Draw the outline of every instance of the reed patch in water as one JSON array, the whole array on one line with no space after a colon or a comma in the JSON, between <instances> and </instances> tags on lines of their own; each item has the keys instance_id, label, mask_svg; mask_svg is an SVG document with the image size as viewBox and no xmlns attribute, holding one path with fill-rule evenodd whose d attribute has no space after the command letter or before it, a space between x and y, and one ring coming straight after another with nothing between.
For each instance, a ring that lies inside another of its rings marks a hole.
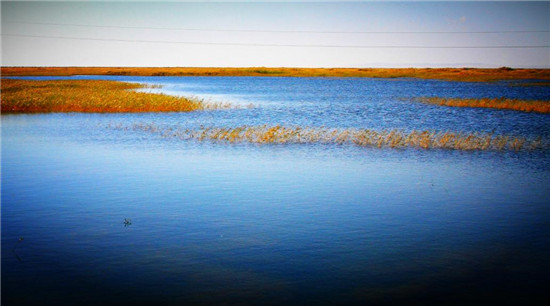
<instances>
[{"instance_id":1,"label":"reed patch in water","mask_svg":"<svg viewBox=\"0 0 550 306\"><path fill-rule=\"evenodd\" d=\"M418 100L422 102L436 105L456 107L477 107L484 108L507 109L526 112L550 113L550 101L538 100L525 100L505 98L484 98L478 99L456 98L446 98L432 97L430 98L418 98Z\"/></svg>"},{"instance_id":2,"label":"reed patch in water","mask_svg":"<svg viewBox=\"0 0 550 306\"><path fill-rule=\"evenodd\" d=\"M208 103L199 99L192 99L161 94L134 91L137 89L146 87L145 85L132 83L96 80L28 80L2 79L1 86L1 112L6 113L36 113L59 112L116 113L125 112L184 112L209 109L231 108L230 104L218 103Z\"/></svg>"},{"instance_id":3,"label":"reed patch in water","mask_svg":"<svg viewBox=\"0 0 550 306\"><path fill-rule=\"evenodd\" d=\"M211 141L229 143L280 144L314 144L355 145L363 147L390 148L408 148L464 150L525 150L544 149L548 147L548 143L540 138L530 139L519 137L477 133L470 134L449 132L423 131L406 132L397 130L386 131L346 128L340 129L309 127L288 127L277 125L273 126L265 125L260 126L220 127L205 127L197 129L184 129L162 128L152 124L136 124L130 127L114 126L111 128L150 132L166 137L178 138L184 140Z\"/></svg>"}]
</instances>

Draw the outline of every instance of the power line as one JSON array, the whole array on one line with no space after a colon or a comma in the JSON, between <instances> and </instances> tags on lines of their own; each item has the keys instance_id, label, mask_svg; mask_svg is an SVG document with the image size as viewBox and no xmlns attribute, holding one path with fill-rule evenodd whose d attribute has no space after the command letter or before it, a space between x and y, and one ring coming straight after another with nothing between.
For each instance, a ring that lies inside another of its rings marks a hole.
<instances>
[{"instance_id":1,"label":"power line","mask_svg":"<svg viewBox=\"0 0 550 306\"><path fill-rule=\"evenodd\" d=\"M197 45L214 45L237 46L270 47L302 47L307 48L311 47L324 48L350 48L373 49L508 49L531 48L550 48L550 46L532 45L516 45L494 46L430 46L390 45L325 45L321 44L317 45L313 44L275 44L253 43L230 43L208 42L182 41L148 40L113 39L103 38L90 38L80 37L58 36L44 36L36 35L14 34L0 34L4 36L38 38L61 39L66 40L79 40L96 41L119 42L142 43L178 44Z\"/></svg>"},{"instance_id":2,"label":"power line","mask_svg":"<svg viewBox=\"0 0 550 306\"><path fill-rule=\"evenodd\" d=\"M548 30L512 30L490 31L326 31L304 30L265 30L243 29L219 29L197 28L160 27L128 26L106 25L76 24L55 23L35 22L6 22L9 23L43 25L81 27L98 28L138 29L147 30L161 30L184 31L220 32L238 32L261 33L294 33L339 34L493 34L516 33L550 33Z\"/></svg>"}]
</instances>

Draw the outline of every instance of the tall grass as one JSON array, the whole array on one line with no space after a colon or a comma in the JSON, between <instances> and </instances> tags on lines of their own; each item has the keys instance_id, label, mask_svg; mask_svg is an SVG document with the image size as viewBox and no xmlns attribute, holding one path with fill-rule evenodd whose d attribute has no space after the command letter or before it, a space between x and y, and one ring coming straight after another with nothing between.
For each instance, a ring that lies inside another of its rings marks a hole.
<instances>
[{"instance_id":1,"label":"tall grass","mask_svg":"<svg viewBox=\"0 0 550 306\"><path fill-rule=\"evenodd\" d=\"M550 101L536 100L526 100L503 98L486 98L478 99L456 98L443 98L433 97L431 98L419 98L418 100L426 103L445 106L460 107L479 107L484 108L507 109L528 112L550 113Z\"/></svg>"},{"instance_id":2,"label":"tall grass","mask_svg":"<svg viewBox=\"0 0 550 306\"><path fill-rule=\"evenodd\" d=\"M466 134L462 133L427 131L419 131L405 132L397 130L381 131L347 128L339 129L308 127L286 127L278 125L244 126L230 128L216 127L205 127L197 129L183 129L161 128L152 124L136 124L130 127L112 126L112 128L138 131L143 131L184 140L211 141L229 143L284 144L316 144L353 145L364 147L387 148L408 148L463 150L523 150L544 149L548 148L548 142L540 138L536 139L479 133Z\"/></svg>"},{"instance_id":3,"label":"tall grass","mask_svg":"<svg viewBox=\"0 0 550 306\"><path fill-rule=\"evenodd\" d=\"M113 112L183 112L215 108L229 108L228 104L219 104L207 103L201 100L135 91L135 89L143 88L145 85L110 81L88 80L76 80L34 81L7 79L2 79L1 86L1 112L6 113L69 112L96 112L100 113Z\"/></svg>"},{"instance_id":4,"label":"tall grass","mask_svg":"<svg viewBox=\"0 0 550 306\"><path fill-rule=\"evenodd\" d=\"M390 78L407 77L429 79L440 79L462 81L489 81L506 80L537 79L550 80L550 69L513 69L505 67L494 69L454 68L334 68L278 68L256 67L249 68L195 67L114 67L2 67L1 72L3 76L42 75L130 75L153 76L282 76L305 77L361 77Z\"/></svg>"}]
</instances>

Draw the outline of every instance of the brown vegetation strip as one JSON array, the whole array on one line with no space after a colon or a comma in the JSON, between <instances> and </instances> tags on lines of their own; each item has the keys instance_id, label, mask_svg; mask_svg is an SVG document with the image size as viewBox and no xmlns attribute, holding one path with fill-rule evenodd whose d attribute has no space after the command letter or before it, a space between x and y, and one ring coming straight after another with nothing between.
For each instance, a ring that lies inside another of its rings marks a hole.
<instances>
[{"instance_id":1,"label":"brown vegetation strip","mask_svg":"<svg viewBox=\"0 0 550 306\"><path fill-rule=\"evenodd\" d=\"M428 149L475 150L523 150L548 149L548 143L541 138L535 139L529 139L522 137L502 136L476 133L468 134L448 132L422 131L405 132L396 130L388 131L377 131L366 129L354 129L350 128L338 129L307 127L286 127L278 125L274 126L263 125L259 126L243 126L231 128L208 127L197 129L184 129L160 128L153 124L136 124L130 127L111 126L111 128L126 130L143 131L184 140L212 141L230 143L281 144L333 144L337 145L350 144L364 147L387 148L402 148L406 147Z\"/></svg>"},{"instance_id":2,"label":"brown vegetation strip","mask_svg":"<svg viewBox=\"0 0 550 306\"><path fill-rule=\"evenodd\" d=\"M269 68L263 67L241 68L206 67L1 67L2 76L58 76L81 75L125 75L148 76L279 76L302 77L362 77L385 78L398 78L407 77L427 79L439 79L459 81L487 81L531 79L550 80L550 69L514 69L506 67L494 69L462 68L285 68Z\"/></svg>"},{"instance_id":3,"label":"brown vegetation strip","mask_svg":"<svg viewBox=\"0 0 550 306\"><path fill-rule=\"evenodd\" d=\"M100 113L115 112L182 112L213 108L227 108L229 105L217 105L205 103L202 101L166 95L141 92L136 92L135 89L143 88L145 85L110 81L88 80L75 80L35 81L7 79L2 79L1 86L1 112L6 113L35 113L58 112L96 112Z\"/></svg>"},{"instance_id":4,"label":"brown vegetation strip","mask_svg":"<svg viewBox=\"0 0 550 306\"><path fill-rule=\"evenodd\" d=\"M477 99L455 98L443 98L434 97L430 98L418 98L419 101L431 104L455 107L479 107L484 108L507 109L526 112L550 113L550 101L536 100L524 100L504 98L487 98Z\"/></svg>"}]
</instances>

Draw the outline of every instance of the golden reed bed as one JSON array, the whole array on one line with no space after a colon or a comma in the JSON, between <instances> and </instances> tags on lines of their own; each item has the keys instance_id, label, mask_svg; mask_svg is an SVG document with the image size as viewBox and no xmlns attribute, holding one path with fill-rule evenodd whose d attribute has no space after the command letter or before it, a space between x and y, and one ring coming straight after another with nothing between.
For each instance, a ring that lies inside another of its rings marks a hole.
<instances>
[{"instance_id":1,"label":"golden reed bed","mask_svg":"<svg viewBox=\"0 0 550 306\"><path fill-rule=\"evenodd\" d=\"M536 139L477 133L467 134L462 133L427 131L419 131L405 132L396 130L388 131L379 131L364 129L343 128L339 129L308 127L286 127L278 125L274 126L265 125L259 126L243 126L231 128L209 127L197 129L183 129L161 128L153 124L136 124L130 127L116 126L110 126L110 128L124 130L143 131L160 135L166 137L187 140L209 141L231 143L278 144L332 144L337 145L352 144L365 147L388 148L407 148L466 150L524 150L547 149L549 144L540 138Z\"/></svg>"},{"instance_id":2,"label":"golden reed bed","mask_svg":"<svg viewBox=\"0 0 550 306\"><path fill-rule=\"evenodd\" d=\"M1 79L1 113L36 113L59 112L89 112L102 113L125 112L181 112L215 108L228 108L230 105L205 103L201 100L135 91L135 89L144 88L144 85L120 82L93 80L66 80L44 81L34 81L7 79Z\"/></svg>"},{"instance_id":3,"label":"golden reed bed","mask_svg":"<svg viewBox=\"0 0 550 306\"><path fill-rule=\"evenodd\" d=\"M478 99L456 98L445 98L433 97L431 98L419 98L418 100L422 102L436 105L456 107L474 107L485 108L506 109L527 112L550 113L550 101L538 100L526 100L503 98L492 98L494 99L486 98Z\"/></svg>"},{"instance_id":4,"label":"golden reed bed","mask_svg":"<svg viewBox=\"0 0 550 306\"><path fill-rule=\"evenodd\" d=\"M428 79L439 79L461 81L487 81L532 79L545 80L550 80L550 69L514 69L506 67L494 69L462 68L288 68L284 67L278 68L255 67L247 68L201 67L1 67L2 76L58 76L81 75L125 75L148 76L281 76L304 77L364 77L387 78L410 77Z\"/></svg>"}]
</instances>

